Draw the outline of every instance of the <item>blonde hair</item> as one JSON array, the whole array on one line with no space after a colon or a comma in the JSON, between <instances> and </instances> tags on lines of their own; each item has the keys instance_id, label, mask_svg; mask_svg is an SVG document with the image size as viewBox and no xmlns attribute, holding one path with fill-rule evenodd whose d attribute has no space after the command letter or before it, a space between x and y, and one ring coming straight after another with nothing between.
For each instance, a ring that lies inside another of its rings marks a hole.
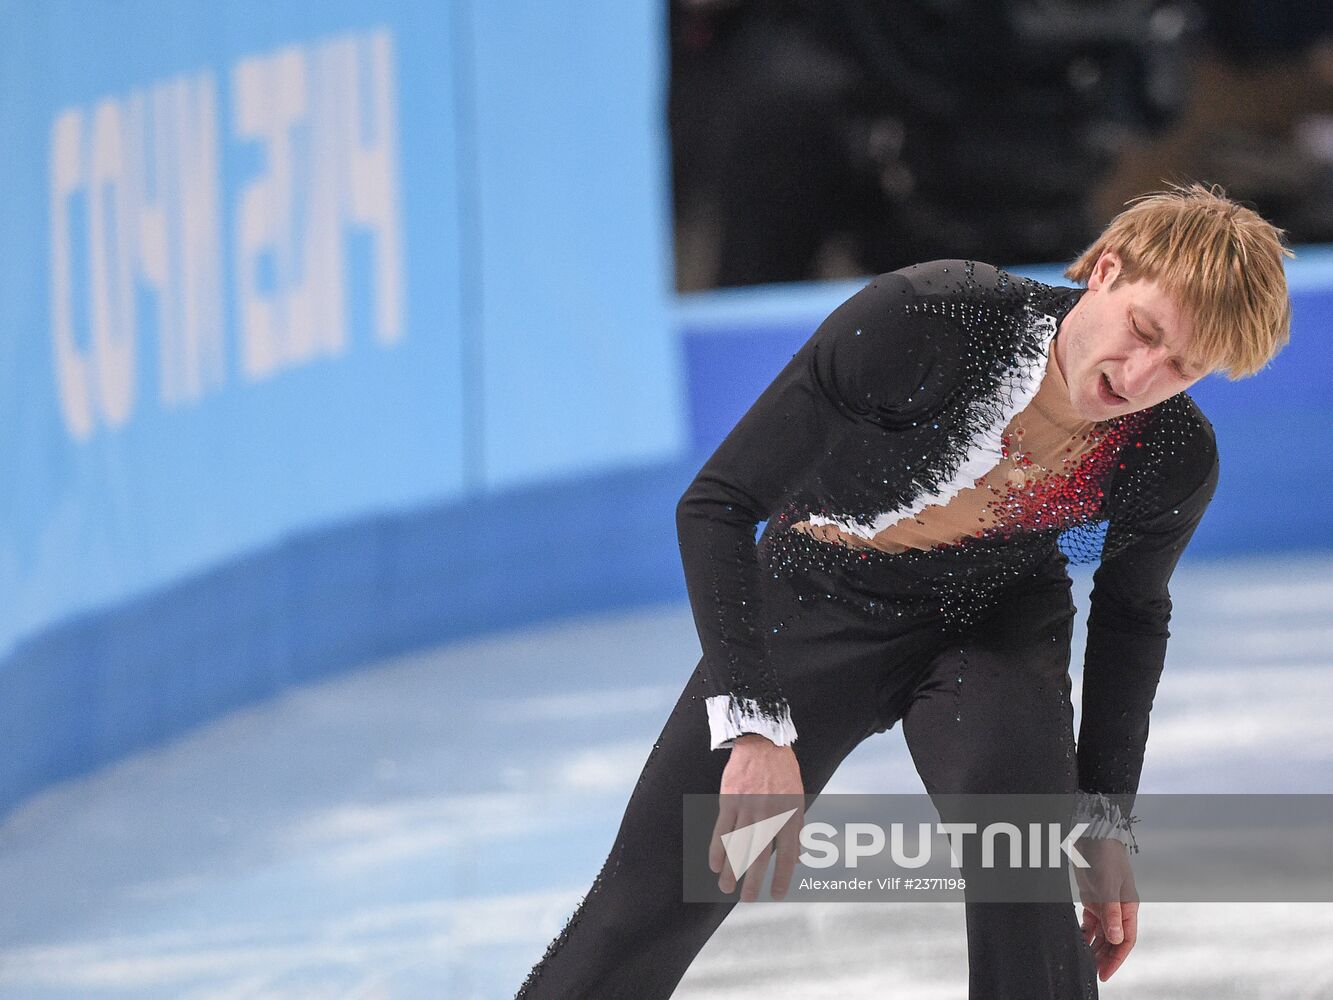
<instances>
[{"instance_id":1,"label":"blonde hair","mask_svg":"<svg viewBox=\"0 0 1333 1000\"><path fill-rule=\"evenodd\" d=\"M1195 322L1189 350L1190 361L1207 372L1223 371L1231 381L1258 373L1288 343L1291 311L1282 258L1295 256L1283 243L1284 233L1249 208L1229 199L1220 187L1192 183L1132 199L1085 252L1065 272L1068 278L1085 284L1102 252L1115 251L1123 264L1120 276L1128 283L1145 278L1155 280Z\"/></svg>"}]
</instances>

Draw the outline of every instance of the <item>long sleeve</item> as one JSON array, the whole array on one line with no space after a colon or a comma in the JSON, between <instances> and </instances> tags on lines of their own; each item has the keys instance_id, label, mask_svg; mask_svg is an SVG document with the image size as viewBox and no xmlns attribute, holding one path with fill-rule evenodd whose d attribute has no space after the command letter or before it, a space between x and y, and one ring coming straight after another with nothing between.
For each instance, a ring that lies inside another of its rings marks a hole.
<instances>
[{"instance_id":1,"label":"long sleeve","mask_svg":"<svg viewBox=\"0 0 1333 1000\"><path fill-rule=\"evenodd\" d=\"M1140 779L1149 728L1149 716L1165 660L1171 609L1168 581L1215 492L1220 471L1211 428L1204 423L1191 438L1189 461L1178 460L1186 482L1152 515L1136 522L1129 530L1132 540L1102 562L1093 577L1084 668L1082 716L1077 747L1082 816L1106 820L1127 833L1131 808ZM1120 531L1113 519L1110 532Z\"/></svg>"},{"instance_id":2,"label":"long sleeve","mask_svg":"<svg viewBox=\"0 0 1333 1000\"><path fill-rule=\"evenodd\" d=\"M707 707L712 749L730 747L741 732L762 733L781 746L796 738L795 722L767 655L766 638L772 627L761 598L755 533L758 524L776 511L797 486L817 474L833 437L862 425L872 434L925 409L929 402L923 384L937 385L948 357L938 325L922 321L904 308L914 293L904 276L884 274L835 310L771 383L702 468L677 505L677 528L687 589L703 652Z\"/></svg>"}]
</instances>

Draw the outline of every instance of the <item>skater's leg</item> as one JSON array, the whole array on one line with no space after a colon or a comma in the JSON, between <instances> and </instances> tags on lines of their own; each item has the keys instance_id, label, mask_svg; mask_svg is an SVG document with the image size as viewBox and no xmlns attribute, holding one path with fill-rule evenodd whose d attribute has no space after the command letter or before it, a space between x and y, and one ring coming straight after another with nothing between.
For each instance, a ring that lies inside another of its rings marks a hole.
<instances>
[{"instance_id":1,"label":"skater's leg","mask_svg":"<svg viewBox=\"0 0 1333 1000\"><path fill-rule=\"evenodd\" d=\"M608 857L591 888L517 994L523 1000L570 1000L577 998L668 997L690 962L734 904L682 902L682 795L718 791L728 751L711 751L704 703L697 696L701 671L697 670L674 707L639 776Z\"/></svg>"},{"instance_id":2,"label":"skater's leg","mask_svg":"<svg viewBox=\"0 0 1333 1000\"><path fill-rule=\"evenodd\" d=\"M986 793L1071 793L1078 788L1068 662L1074 609L1065 583L1015 594L972 634L934 658L902 717L904 734L921 777L931 795ZM971 997L975 1000L1086 1000L1098 994L1092 956L1080 933L1071 901L1058 903L968 901L966 907ZM1068 877L1067 867L1057 873L1063 893Z\"/></svg>"},{"instance_id":3,"label":"skater's leg","mask_svg":"<svg viewBox=\"0 0 1333 1000\"><path fill-rule=\"evenodd\" d=\"M651 752L633 792L608 859L587 896L530 975L519 995L523 1000L651 1000L669 997L695 957L735 903L683 903L683 794L717 794L730 750L711 751L701 667L686 685ZM880 706L884 659L911 656L909 649L925 649L915 634L877 643L864 636L844 631L791 641L782 646L782 682L799 734L793 745L806 794L818 794L847 755L866 737L883 728Z\"/></svg>"}]
</instances>

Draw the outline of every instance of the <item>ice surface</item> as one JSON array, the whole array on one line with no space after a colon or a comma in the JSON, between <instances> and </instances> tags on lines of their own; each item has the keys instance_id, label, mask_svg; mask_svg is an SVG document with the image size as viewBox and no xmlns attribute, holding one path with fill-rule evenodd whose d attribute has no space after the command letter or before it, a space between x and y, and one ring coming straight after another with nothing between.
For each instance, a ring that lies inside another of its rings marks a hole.
<instances>
[{"instance_id":1,"label":"ice surface","mask_svg":"<svg viewBox=\"0 0 1333 1000\"><path fill-rule=\"evenodd\" d=\"M677 605L560 624L412 655L290 693L32 799L0 826L0 994L5 1000L439 998L509 998L592 880L611 842L629 789L699 652L688 609ZM1175 575L1172 647L1153 717L1142 791L1333 791L1333 556L1187 563ZM966 981L962 910L954 904L748 906L737 909L705 948L675 995L683 1000L962 997ZM1159 905L1144 908L1139 946L1102 994L1137 998L1333 997L1333 904ZM921 791L898 728L864 743L843 765L828 791ZM1087 577L1078 577L1075 599L1086 610Z\"/></svg>"}]
</instances>

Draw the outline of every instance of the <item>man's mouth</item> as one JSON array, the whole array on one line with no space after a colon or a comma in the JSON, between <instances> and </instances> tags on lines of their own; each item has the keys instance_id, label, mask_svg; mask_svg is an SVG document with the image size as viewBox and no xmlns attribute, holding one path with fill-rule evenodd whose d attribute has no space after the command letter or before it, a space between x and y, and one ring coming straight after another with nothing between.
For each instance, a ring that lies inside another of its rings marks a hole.
<instances>
[{"instance_id":1,"label":"man's mouth","mask_svg":"<svg viewBox=\"0 0 1333 1000\"><path fill-rule=\"evenodd\" d=\"M1128 402L1126 398L1115 392L1106 373L1101 374L1100 384L1103 400L1110 405L1119 405Z\"/></svg>"}]
</instances>

